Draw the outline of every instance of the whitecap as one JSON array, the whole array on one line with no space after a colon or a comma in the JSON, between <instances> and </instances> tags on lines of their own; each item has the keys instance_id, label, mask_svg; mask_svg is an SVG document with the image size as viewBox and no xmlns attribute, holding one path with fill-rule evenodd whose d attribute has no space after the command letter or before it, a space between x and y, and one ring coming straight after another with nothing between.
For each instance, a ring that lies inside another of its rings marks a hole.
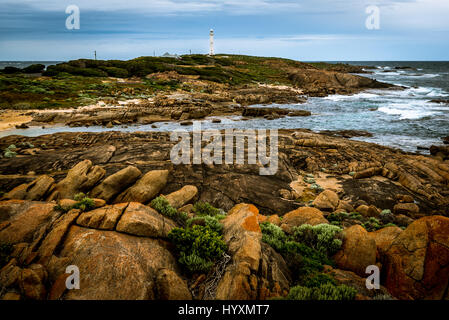
<instances>
[{"instance_id":1,"label":"whitecap","mask_svg":"<svg viewBox=\"0 0 449 320\"><path fill-rule=\"evenodd\" d=\"M377 110L386 114L399 116L399 120L414 120L432 116L440 112L438 111L440 110L431 108L432 104L425 101L420 100L416 100L411 103L392 103L386 106L382 106Z\"/></svg>"},{"instance_id":2,"label":"whitecap","mask_svg":"<svg viewBox=\"0 0 449 320\"><path fill-rule=\"evenodd\" d=\"M326 97L322 98L325 100L339 101L346 100L368 99L370 99L378 97L381 94L370 92L362 92L360 93L359 93L351 95L337 95L339 94L334 95L330 95Z\"/></svg>"}]
</instances>

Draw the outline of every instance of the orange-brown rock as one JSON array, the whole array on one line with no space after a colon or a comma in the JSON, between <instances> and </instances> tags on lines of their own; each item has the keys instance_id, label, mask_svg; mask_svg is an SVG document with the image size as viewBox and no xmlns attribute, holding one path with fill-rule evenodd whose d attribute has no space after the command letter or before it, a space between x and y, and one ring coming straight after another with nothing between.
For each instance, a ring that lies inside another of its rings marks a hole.
<instances>
[{"instance_id":1,"label":"orange-brown rock","mask_svg":"<svg viewBox=\"0 0 449 320\"><path fill-rule=\"evenodd\" d=\"M44 232L48 224L55 218L59 216L59 212L55 211L54 208L55 204L49 203L34 202L19 200L8 200L10 201L5 201L0 204L0 222L5 218L10 218L3 223L3 227L0 226L0 242L15 244L22 242L26 242L30 243L40 233Z\"/></svg>"},{"instance_id":2,"label":"orange-brown rock","mask_svg":"<svg viewBox=\"0 0 449 320\"><path fill-rule=\"evenodd\" d=\"M133 184L141 175L141 171L133 166L129 166L109 176L105 179L90 192L90 196L98 198L103 199L107 202L111 201L111 200L121 192Z\"/></svg>"},{"instance_id":3,"label":"orange-brown rock","mask_svg":"<svg viewBox=\"0 0 449 320\"><path fill-rule=\"evenodd\" d=\"M170 252L166 249L166 245L163 241L149 238L132 236L112 231L103 231L72 226L69 231L61 248L59 256L68 258L66 264L79 266L80 274L80 290L67 290L61 299L90 300L94 299L111 300L122 300L153 299L157 298L157 292L155 280L157 276L157 270L164 268L176 271L177 262ZM58 269L52 269L50 276L55 279L65 272L65 266Z\"/></svg>"},{"instance_id":4,"label":"orange-brown rock","mask_svg":"<svg viewBox=\"0 0 449 320\"><path fill-rule=\"evenodd\" d=\"M267 255L266 252L271 249L261 242L262 235L258 222L258 210L255 206L247 204L239 204L229 211L228 215L222 222L224 227L223 229L224 239L228 245L228 251L232 259L218 285L216 292L216 298L221 300L236 299L243 300L267 298L273 295L277 295L284 290L288 291L288 270L282 258L278 255Z\"/></svg>"},{"instance_id":5,"label":"orange-brown rock","mask_svg":"<svg viewBox=\"0 0 449 320\"><path fill-rule=\"evenodd\" d=\"M309 207L301 207L284 215L282 220L281 227L284 231L288 233L292 232L292 228L303 225L303 224L316 225L325 223L329 223L327 219L324 218L323 213L319 210L315 208Z\"/></svg>"},{"instance_id":6,"label":"orange-brown rock","mask_svg":"<svg viewBox=\"0 0 449 320\"><path fill-rule=\"evenodd\" d=\"M339 198L337 194L334 191L330 190L325 190L319 194L313 202L313 206L321 210L325 210L334 211L337 207L339 203Z\"/></svg>"},{"instance_id":7,"label":"orange-brown rock","mask_svg":"<svg viewBox=\"0 0 449 320\"><path fill-rule=\"evenodd\" d=\"M77 204L77 201L70 199L61 199L57 201L58 205L65 211L66 211L70 210L73 206Z\"/></svg>"},{"instance_id":8,"label":"orange-brown rock","mask_svg":"<svg viewBox=\"0 0 449 320\"><path fill-rule=\"evenodd\" d=\"M17 301L21 299L21 298L20 294L13 292L6 292L1 298L1 300L10 301Z\"/></svg>"},{"instance_id":9,"label":"orange-brown rock","mask_svg":"<svg viewBox=\"0 0 449 320\"><path fill-rule=\"evenodd\" d=\"M154 197L158 195L162 188L166 185L168 177L168 170L154 170L147 173L143 176L133 185L117 196L117 197L113 203L135 202L146 203L153 199Z\"/></svg>"},{"instance_id":10,"label":"orange-brown rock","mask_svg":"<svg viewBox=\"0 0 449 320\"><path fill-rule=\"evenodd\" d=\"M396 214L402 214L406 215L414 217L413 216L418 213L419 213L419 207L414 203L399 203L395 205L393 209Z\"/></svg>"},{"instance_id":11,"label":"orange-brown rock","mask_svg":"<svg viewBox=\"0 0 449 320\"><path fill-rule=\"evenodd\" d=\"M78 225L90 228L105 230L114 230L118 220L121 216L128 205L128 203L124 203L120 204L110 205L90 211L82 213L78 218L76 222Z\"/></svg>"},{"instance_id":12,"label":"orange-brown rock","mask_svg":"<svg viewBox=\"0 0 449 320\"><path fill-rule=\"evenodd\" d=\"M354 208L348 201L340 200L338 205L336 209L336 211L344 211L348 213L354 212Z\"/></svg>"},{"instance_id":13,"label":"orange-brown rock","mask_svg":"<svg viewBox=\"0 0 449 320\"><path fill-rule=\"evenodd\" d=\"M385 285L394 296L400 299L449 299L447 289L449 282L449 218L441 216L430 216L419 219L411 224L396 238L391 246L386 253L386 262L384 266L386 274L386 280Z\"/></svg>"},{"instance_id":14,"label":"orange-brown rock","mask_svg":"<svg viewBox=\"0 0 449 320\"><path fill-rule=\"evenodd\" d=\"M361 205L356 208L356 212L359 212L362 216L367 217L376 217L378 216L380 212L379 211L375 206L371 205L369 206L365 205Z\"/></svg>"},{"instance_id":15,"label":"orange-brown rock","mask_svg":"<svg viewBox=\"0 0 449 320\"><path fill-rule=\"evenodd\" d=\"M117 231L133 235L157 238L160 237L165 238L172 229L176 227L175 223L171 220L161 215L153 209L147 206L132 201L127 207L116 226Z\"/></svg>"},{"instance_id":16,"label":"orange-brown rock","mask_svg":"<svg viewBox=\"0 0 449 320\"><path fill-rule=\"evenodd\" d=\"M354 272L361 276L366 276L365 272L367 267L376 263L376 249L377 251L376 242L368 236L368 232L362 227L359 225L355 225L348 228L343 231L343 242L342 249L333 256L338 267L344 270L349 270Z\"/></svg>"},{"instance_id":17,"label":"orange-brown rock","mask_svg":"<svg viewBox=\"0 0 449 320\"><path fill-rule=\"evenodd\" d=\"M73 199L75 195L81 192L86 192L92 189L95 185L98 182L104 177L105 171L102 167L98 166L94 166L90 160L85 160L80 162L71 169L68 172L66 177L58 183L56 185L54 190L52 194L49 198L49 200L58 199Z\"/></svg>"},{"instance_id":18,"label":"orange-brown rock","mask_svg":"<svg viewBox=\"0 0 449 320\"><path fill-rule=\"evenodd\" d=\"M50 189L54 182L54 179L46 175L42 175L30 183L20 185L9 192L2 198L6 199L10 199L31 200L38 200L36 201L42 200Z\"/></svg>"},{"instance_id":19,"label":"orange-brown rock","mask_svg":"<svg viewBox=\"0 0 449 320\"><path fill-rule=\"evenodd\" d=\"M267 222L271 223L275 225L280 226L281 222L281 220L279 216L275 214L276 215L272 215L267 218Z\"/></svg>"},{"instance_id":20,"label":"orange-brown rock","mask_svg":"<svg viewBox=\"0 0 449 320\"><path fill-rule=\"evenodd\" d=\"M327 265L324 272L331 274L334 278L339 284L343 284L353 288L357 290L356 300L369 300L374 299L379 296L382 296L383 299L387 298L392 299L387 289L381 285L379 289L371 290L367 289L366 284L366 279L367 275L361 277L351 271L335 269Z\"/></svg>"},{"instance_id":21,"label":"orange-brown rock","mask_svg":"<svg viewBox=\"0 0 449 320\"><path fill-rule=\"evenodd\" d=\"M406 203L414 203L414 198L412 196L408 195L397 195L396 197L399 202Z\"/></svg>"},{"instance_id":22,"label":"orange-brown rock","mask_svg":"<svg viewBox=\"0 0 449 320\"><path fill-rule=\"evenodd\" d=\"M20 278L21 273L21 269L18 265L18 260L13 258L9 261L7 265L0 269L0 285L5 288L15 286L18 282Z\"/></svg>"},{"instance_id":23,"label":"orange-brown rock","mask_svg":"<svg viewBox=\"0 0 449 320\"><path fill-rule=\"evenodd\" d=\"M186 281L179 277L177 273L172 270L168 269L162 269L158 271L156 280L157 286L158 298L162 300L191 300L192 296L188 288Z\"/></svg>"},{"instance_id":24,"label":"orange-brown rock","mask_svg":"<svg viewBox=\"0 0 449 320\"><path fill-rule=\"evenodd\" d=\"M39 260L40 263L45 265L49 260L67 232L69 228L74 222L80 214L80 210L76 209L72 209L72 210L62 216L52 224L49 232L44 239L38 250Z\"/></svg>"},{"instance_id":25,"label":"orange-brown rock","mask_svg":"<svg viewBox=\"0 0 449 320\"><path fill-rule=\"evenodd\" d=\"M400 235L403 230L400 228L395 226L391 226L391 227L382 228L382 229L372 232L368 232L368 237L374 240L376 244L378 252L382 257L390 247L394 240Z\"/></svg>"},{"instance_id":26,"label":"orange-brown rock","mask_svg":"<svg viewBox=\"0 0 449 320\"><path fill-rule=\"evenodd\" d=\"M95 198L93 199L92 199L95 208L100 208L106 205L106 201L102 199Z\"/></svg>"},{"instance_id":27,"label":"orange-brown rock","mask_svg":"<svg viewBox=\"0 0 449 320\"><path fill-rule=\"evenodd\" d=\"M70 274L66 273L63 273L58 277L52 285L52 286L48 295L48 300L57 300L61 298L66 290L67 290L66 281Z\"/></svg>"},{"instance_id":28,"label":"orange-brown rock","mask_svg":"<svg viewBox=\"0 0 449 320\"><path fill-rule=\"evenodd\" d=\"M36 300L42 300L46 298L46 289L44 284L47 276L47 273L42 265L35 264L28 267L30 268L23 269L19 278L19 285L21 292L27 299Z\"/></svg>"},{"instance_id":29,"label":"orange-brown rock","mask_svg":"<svg viewBox=\"0 0 449 320\"><path fill-rule=\"evenodd\" d=\"M188 185L181 188L181 189L169 194L165 197L173 208L180 208L186 204L190 201L197 195L198 191L197 187L196 187L192 185Z\"/></svg>"}]
</instances>

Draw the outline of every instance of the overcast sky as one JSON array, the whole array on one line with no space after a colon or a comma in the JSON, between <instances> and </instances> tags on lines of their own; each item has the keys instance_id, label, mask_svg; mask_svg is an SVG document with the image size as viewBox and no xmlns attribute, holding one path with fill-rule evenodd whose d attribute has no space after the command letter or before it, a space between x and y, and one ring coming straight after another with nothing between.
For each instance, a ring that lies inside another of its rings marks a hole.
<instances>
[{"instance_id":1,"label":"overcast sky","mask_svg":"<svg viewBox=\"0 0 449 320\"><path fill-rule=\"evenodd\" d=\"M371 60L449 60L449 0L380 0L376 1L352 0L144 0L0 0L0 60L65 60L81 58L92 58L95 49L99 59L129 59L140 56L166 53L207 53L209 42L208 35L210 27L215 30L216 53L237 53L253 55L284 57L307 61L326 60L330 61ZM70 5L77 5L80 10L80 30L70 30L66 29L66 8ZM369 15L365 10L371 4L380 8L380 30L367 30L365 22Z\"/></svg>"}]
</instances>

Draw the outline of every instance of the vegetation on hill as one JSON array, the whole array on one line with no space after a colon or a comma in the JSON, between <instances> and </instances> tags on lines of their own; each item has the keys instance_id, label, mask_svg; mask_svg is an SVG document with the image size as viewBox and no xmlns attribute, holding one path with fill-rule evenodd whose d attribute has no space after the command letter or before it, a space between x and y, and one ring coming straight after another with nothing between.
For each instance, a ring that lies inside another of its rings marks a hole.
<instances>
[{"instance_id":1,"label":"vegetation on hill","mask_svg":"<svg viewBox=\"0 0 449 320\"><path fill-rule=\"evenodd\" d=\"M192 87L185 85L183 80L171 79L167 80L154 78L148 75L172 72L180 76L201 81L230 86L239 86L258 83L290 85L294 82L288 75L298 69L322 69L354 72L350 66L344 65L320 64L309 64L287 59L238 55L218 55L214 56L200 55L184 55L180 59L164 57L141 57L126 61L116 60L98 60L80 59L49 66L43 72L43 65L33 65L23 69L8 67L0 71L0 109L38 109L63 108L94 104L100 100L119 99L147 98L160 91L169 91L179 89L191 92Z\"/></svg>"}]
</instances>

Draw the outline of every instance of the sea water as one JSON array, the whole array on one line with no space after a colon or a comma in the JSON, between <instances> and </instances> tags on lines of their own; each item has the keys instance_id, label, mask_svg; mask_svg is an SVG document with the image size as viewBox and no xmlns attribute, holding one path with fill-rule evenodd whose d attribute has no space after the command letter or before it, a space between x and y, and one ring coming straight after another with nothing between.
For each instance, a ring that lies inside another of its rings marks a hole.
<instances>
[{"instance_id":1,"label":"sea water","mask_svg":"<svg viewBox=\"0 0 449 320\"><path fill-rule=\"evenodd\" d=\"M252 129L291 129L304 128L319 132L325 130L361 130L370 132L373 137L356 137L352 139L367 141L394 147L413 152L418 152L417 147L428 147L433 144L442 144L441 138L449 135L449 105L431 102L436 99L449 99L449 62L345 62L349 64L367 66L365 70L373 73L360 75L404 87L406 89L368 90L352 95L332 95L322 98L310 97L306 103L282 105L273 104L269 106L312 111L312 116L306 117L287 117L271 120L257 118L244 121L239 116L227 117L220 117L222 123L212 123L212 117L201 121L203 129L222 129L229 128ZM0 132L0 137L12 134L34 136L64 131L80 132L123 131L129 132L140 131L172 131L179 128L188 129L192 127L181 127L179 123L169 122L154 123L158 127L153 129L152 125L136 125L125 127L118 126L111 129L97 126L71 128L62 126L42 128L33 128L22 130L11 130Z\"/></svg>"}]
</instances>

